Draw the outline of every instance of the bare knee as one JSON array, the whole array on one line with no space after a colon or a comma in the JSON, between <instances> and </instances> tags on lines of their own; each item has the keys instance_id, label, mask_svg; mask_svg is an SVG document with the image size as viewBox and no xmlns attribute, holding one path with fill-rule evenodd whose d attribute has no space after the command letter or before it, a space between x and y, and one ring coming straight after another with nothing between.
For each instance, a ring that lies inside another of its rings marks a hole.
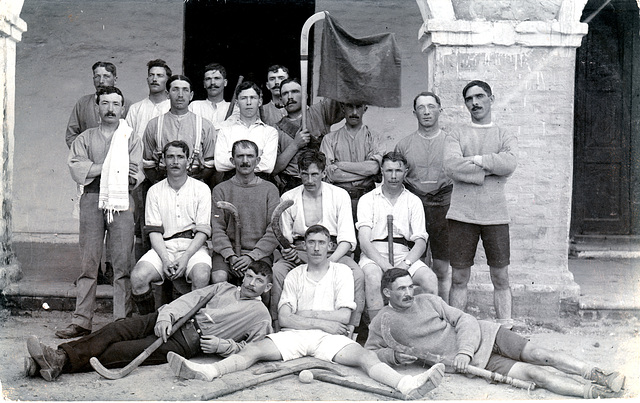
<instances>
[{"instance_id":1,"label":"bare knee","mask_svg":"<svg viewBox=\"0 0 640 403\"><path fill-rule=\"evenodd\" d=\"M547 349L539 347L531 343L527 343L524 348L521 354L521 359L525 362L541 365L550 366L553 364L553 352Z\"/></svg>"},{"instance_id":2,"label":"bare knee","mask_svg":"<svg viewBox=\"0 0 640 403\"><path fill-rule=\"evenodd\" d=\"M195 289L202 288L208 285L211 278L211 269L208 265L202 264L196 264L192 269L189 276L192 284L192 288Z\"/></svg>"},{"instance_id":3,"label":"bare knee","mask_svg":"<svg viewBox=\"0 0 640 403\"><path fill-rule=\"evenodd\" d=\"M490 272L491 278L494 288L498 290L502 290L509 289L510 285L509 286L508 266L504 266L506 267L498 268L490 267Z\"/></svg>"},{"instance_id":4,"label":"bare knee","mask_svg":"<svg viewBox=\"0 0 640 403\"><path fill-rule=\"evenodd\" d=\"M379 285L382 278L382 271L380 267L375 264L366 264L362 269L365 280L368 284L375 284Z\"/></svg>"},{"instance_id":5,"label":"bare knee","mask_svg":"<svg viewBox=\"0 0 640 403\"><path fill-rule=\"evenodd\" d=\"M416 284L425 292L431 294L437 295L438 291L438 280L436 275L429 268L425 266L418 269L414 274L412 278L415 284Z\"/></svg>"},{"instance_id":6,"label":"bare knee","mask_svg":"<svg viewBox=\"0 0 640 403\"><path fill-rule=\"evenodd\" d=\"M211 282L214 284L227 281L228 277L228 275L226 271L222 270L211 271Z\"/></svg>"},{"instance_id":7,"label":"bare knee","mask_svg":"<svg viewBox=\"0 0 640 403\"><path fill-rule=\"evenodd\" d=\"M150 284L154 280L161 280L160 276L152 265L146 262L138 262L132 271L130 275L131 286L133 293L138 295L146 292Z\"/></svg>"},{"instance_id":8,"label":"bare knee","mask_svg":"<svg viewBox=\"0 0 640 403\"><path fill-rule=\"evenodd\" d=\"M471 268L452 268L452 287L466 287L470 278Z\"/></svg>"}]
</instances>

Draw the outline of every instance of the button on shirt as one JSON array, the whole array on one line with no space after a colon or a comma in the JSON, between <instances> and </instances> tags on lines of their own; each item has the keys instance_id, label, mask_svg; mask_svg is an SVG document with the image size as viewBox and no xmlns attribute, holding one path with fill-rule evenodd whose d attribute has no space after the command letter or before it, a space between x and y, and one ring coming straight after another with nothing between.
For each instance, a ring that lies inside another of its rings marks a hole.
<instances>
[{"instance_id":1,"label":"button on shirt","mask_svg":"<svg viewBox=\"0 0 640 403\"><path fill-rule=\"evenodd\" d=\"M230 161L232 154L232 147L235 142L241 140L249 140L254 142L258 147L259 155L261 159L255 170L257 172L272 173L277 158L278 142L278 133L275 128L267 125L259 119L255 122L248 126L238 117L231 115L221 126L218 132L215 148L215 167L218 172L226 172L236 168Z\"/></svg>"}]
</instances>

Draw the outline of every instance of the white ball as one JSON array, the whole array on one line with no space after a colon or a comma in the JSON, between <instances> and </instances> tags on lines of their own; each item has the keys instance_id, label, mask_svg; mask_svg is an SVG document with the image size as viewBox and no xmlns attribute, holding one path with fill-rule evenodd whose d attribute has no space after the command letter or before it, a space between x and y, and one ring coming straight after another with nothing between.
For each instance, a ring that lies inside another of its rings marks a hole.
<instances>
[{"instance_id":1,"label":"white ball","mask_svg":"<svg viewBox=\"0 0 640 403\"><path fill-rule=\"evenodd\" d=\"M310 383L314 378L313 379L313 374L311 371L307 370L304 370L299 373L299 378L300 382L305 383Z\"/></svg>"}]
</instances>

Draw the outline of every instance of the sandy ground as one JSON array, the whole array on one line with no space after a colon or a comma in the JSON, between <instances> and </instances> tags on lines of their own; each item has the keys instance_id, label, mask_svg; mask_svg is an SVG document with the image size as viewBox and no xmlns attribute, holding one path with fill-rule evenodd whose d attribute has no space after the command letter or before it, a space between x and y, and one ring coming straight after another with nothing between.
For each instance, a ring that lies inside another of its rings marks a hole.
<instances>
[{"instance_id":1,"label":"sandy ground","mask_svg":"<svg viewBox=\"0 0 640 403\"><path fill-rule=\"evenodd\" d=\"M23 357L27 354L25 340L31 333L39 336L44 343L53 346L61 342L53 334L57 328L66 326L70 314L62 312L14 312L13 316L6 310L0 312L0 342L3 347L0 353L0 379L2 383L2 397L8 400L91 400L201 400L202 396L216 390L225 384L252 378L255 367L208 383L194 380L184 381L174 377L167 365L140 367L125 378L118 380L105 380L96 373L64 374L55 382L47 382L40 378L25 378L23 374ZM637 319L623 322L603 321L578 325L567 322L531 323L520 329L519 333L548 348L562 351L601 365L623 371L628 376L624 399L638 398L640 393L640 324ZM222 400L350 400L394 400L388 397L354 390L314 380L311 384L301 384L296 376L291 375L219 398ZM469 379L461 375L447 374L442 384L427 397L436 400L486 400L563 399L563 397L541 389L527 391L504 385L489 384L480 378ZM343 367L347 379L379 387L360 370ZM418 365L400 368L403 373L417 373L422 370ZM98 315L94 321L100 327L110 319L105 315ZM201 357L197 361L212 362L213 358Z\"/></svg>"}]
</instances>

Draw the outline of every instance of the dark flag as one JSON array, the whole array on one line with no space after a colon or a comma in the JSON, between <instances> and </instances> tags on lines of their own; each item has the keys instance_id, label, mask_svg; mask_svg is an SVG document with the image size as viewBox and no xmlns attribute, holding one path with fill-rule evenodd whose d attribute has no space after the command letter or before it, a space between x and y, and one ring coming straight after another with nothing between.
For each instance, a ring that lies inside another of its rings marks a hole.
<instances>
[{"instance_id":1,"label":"dark flag","mask_svg":"<svg viewBox=\"0 0 640 403\"><path fill-rule=\"evenodd\" d=\"M345 31L330 15L326 13L322 39L321 60L318 95L347 103L363 103L383 107L401 107L401 59L396 43L394 34L390 33L374 35L362 38L355 38Z\"/></svg>"}]
</instances>

